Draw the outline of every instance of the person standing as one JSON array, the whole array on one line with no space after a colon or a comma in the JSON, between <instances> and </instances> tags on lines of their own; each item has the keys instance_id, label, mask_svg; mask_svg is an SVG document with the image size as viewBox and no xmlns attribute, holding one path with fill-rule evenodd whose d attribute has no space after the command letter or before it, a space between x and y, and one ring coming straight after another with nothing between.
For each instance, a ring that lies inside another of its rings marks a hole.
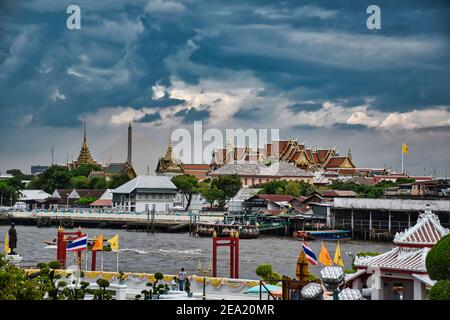
<instances>
[{"instance_id":1,"label":"person standing","mask_svg":"<svg viewBox=\"0 0 450 320\"><path fill-rule=\"evenodd\" d=\"M11 226L8 232L9 243L10 253L11 255L15 255L14 249L17 248L17 233L16 231L14 222L10 224L12 225Z\"/></svg>"},{"instance_id":2,"label":"person standing","mask_svg":"<svg viewBox=\"0 0 450 320\"><path fill-rule=\"evenodd\" d=\"M184 285L186 280L187 274L184 270L184 268L181 268L181 269L178 276L179 284L179 290L182 291L184 290Z\"/></svg>"}]
</instances>

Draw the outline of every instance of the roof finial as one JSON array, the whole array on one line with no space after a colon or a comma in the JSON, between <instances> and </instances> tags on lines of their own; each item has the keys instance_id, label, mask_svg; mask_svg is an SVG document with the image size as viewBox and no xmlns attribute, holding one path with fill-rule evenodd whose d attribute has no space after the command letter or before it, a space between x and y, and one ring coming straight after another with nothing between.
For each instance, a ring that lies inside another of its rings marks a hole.
<instances>
[{"instance_id":1,"label":"roof finial","mask_svg":"<svg viewBox=\"0 0 450 320\"><path fill-rule=\"evenodd\" d=\"M168 147L166 152L165 159L168 160L172 160L172 147L173 149L172 144L171 138L172 132L172 128L170 128L169 135Z\"/></svg>"}]
</instances>

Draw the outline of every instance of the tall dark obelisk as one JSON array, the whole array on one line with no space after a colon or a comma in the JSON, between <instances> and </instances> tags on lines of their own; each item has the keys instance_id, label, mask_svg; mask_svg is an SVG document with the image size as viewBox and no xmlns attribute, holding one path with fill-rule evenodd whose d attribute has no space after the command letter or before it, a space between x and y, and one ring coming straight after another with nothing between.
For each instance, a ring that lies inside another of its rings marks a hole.
<instances>
[{"instance_id":1,"label":"tall dark obelisk","mask_svg":"<svg viewBox=\"0 0 450 320\"><path fill-rule=\"evenodd\" d=\"M127 159L127 163L131 165L132 163L132 127L131 122L129 122L128 131L128 150Z\"/></svg>"}]
</instances>

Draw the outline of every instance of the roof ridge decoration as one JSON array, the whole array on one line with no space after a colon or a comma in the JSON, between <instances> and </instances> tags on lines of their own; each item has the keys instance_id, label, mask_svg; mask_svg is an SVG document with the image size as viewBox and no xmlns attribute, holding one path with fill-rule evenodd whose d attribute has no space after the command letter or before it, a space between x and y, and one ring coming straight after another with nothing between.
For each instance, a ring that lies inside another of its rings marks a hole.
<instances>
[{"instance_id":1,"label":"roof ridge decoration","mask_svg":"<svg viewBox=\"0 0 450 320\"><path fill-rule=\"evenodd\" d=\"M444 236L450 233L450 231L442 226L439 219L437 215L433 213L431 209L428 203L423 213L420 213L416 224L408 229L406 229L402 232L397 232L394 238L394 243L401 245L409 245L421 247L422 246L432 246Z\"/></svg>"}]
</instances>

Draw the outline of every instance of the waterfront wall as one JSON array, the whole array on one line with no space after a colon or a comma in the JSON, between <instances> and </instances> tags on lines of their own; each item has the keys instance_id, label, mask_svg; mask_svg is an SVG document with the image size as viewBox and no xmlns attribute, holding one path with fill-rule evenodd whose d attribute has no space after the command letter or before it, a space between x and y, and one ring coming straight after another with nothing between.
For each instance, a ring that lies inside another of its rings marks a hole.
<instances>
[{"instance_id":1,"label":"waterfront wall","mask_svg":"<svg viewBox=\"0 0 450 320\"><path fill-rule=\"evenodd\" d=\"M260 281L252 279L237 279L213 277L206 276L190 275L188 277L191 284L191 291L195 293L202 293L204 284L205 284L205 294L224 295L243 295L249 288L260 285ZM145 285L149 282L155 282L154 274L140 273L124 273L124 280L123 284L127 286L128 293L136 294L140 294L141 290L150 288ZM95 283L97 279L102 278L108 280L112 284L119 285L118 272L84 271L84 276L83 280L91 283ZM164 278L157 283L160 284L167 284L170 288L173 278L177 275L164 275ZM55 270L55 274L60 274L63 278L69 275L71 270ZM28 273L32 273L39 272L39 269L24 269ZM253 294L252 297L257 298Z\"/></svg>"}]
</instances>

